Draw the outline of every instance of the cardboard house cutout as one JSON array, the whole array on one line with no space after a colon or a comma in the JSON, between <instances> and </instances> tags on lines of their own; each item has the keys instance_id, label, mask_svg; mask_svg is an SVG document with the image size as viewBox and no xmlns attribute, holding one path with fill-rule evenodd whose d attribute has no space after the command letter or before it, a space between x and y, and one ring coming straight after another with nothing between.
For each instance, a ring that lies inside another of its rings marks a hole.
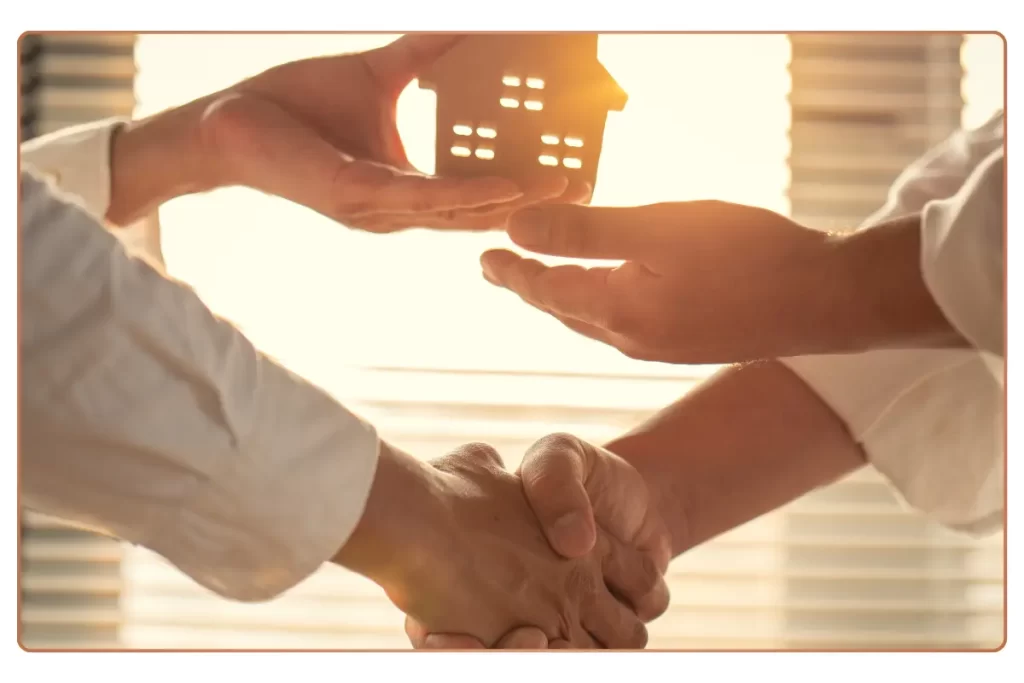
<instances>
[{"instance_id":1,"label":"cardboard house cutout","mask_svg":"<svg viewBox=\"0 0 1024 683\"><path fill-rule=\"evenodd\" d=\"M598 34L491 34L466 37L419 77L419 87L435 91L437 100L436 173L440 175L464 176L491 175L514 179L528 177L547 167L594 185L608 111L623 111L628 96L598 60Z\"/></svg>"}]
</instances>

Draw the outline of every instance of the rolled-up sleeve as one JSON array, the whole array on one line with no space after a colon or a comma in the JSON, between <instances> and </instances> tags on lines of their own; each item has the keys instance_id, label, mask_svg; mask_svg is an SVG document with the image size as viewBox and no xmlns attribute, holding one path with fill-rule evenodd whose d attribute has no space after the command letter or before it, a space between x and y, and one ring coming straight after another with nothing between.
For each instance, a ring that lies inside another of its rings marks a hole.
<instances>
[{"instance_id":1,"label":"rolled-up sleeve","mask_svg":"<svg viewBox=\"0 0 1024 683\"><path fill-rule=\"evenodd\" d=\"M924 280L940 309L974 348L951 350L883 350L857 354L790 358L783 362L814 389L846 423L854 437L862 444L870 462L893 486L906 503L948 527L973 534L988 534L1001 528L1005 510L1004 383L1004 223L1003 118L1001 114L977 130L958 133L910 167L896 183L885 208L865 222L865 228L905 214L921 212L922 247L921 266Z\"/></svg>"},{"instance_id":2,"label":"rolled-up sleeve","mask_svg":"<svg viewBox=\"0 0 1024 683\"><path fill-rule=\"evenodd\" d=\"M23 506L104 531L157 552L208 589L237 600L267 600L296 584L333 556L346 541L361 516L375 472L378 444L376 430L323 392L259 353L239 331L212 314L189 288L162 275L142 259L133 258L89 210L32 172L21 172L19 235L21 252L19 353L20 488ZM102 193L95 186L87 204L103 205Z\"/></svg>"},{"instance_id":3,"label":"rolled-up sleeve","mask_svg":"<svg viewBox=\"0 0 1024 683\"><path fill-rule=\"evenodd\" d=\"M123 117L114 117L62 129L27 141L20 146L20 159L23 167L31 169L49 180L68 196L78 202L91 214L102 221L110 207L111 193L110 159L114 137L129 120ZM158 210L131 225L117 227L113 232L131 253L145 257L153 264L163 266L163 255L160 242L160 224Z\"/></svg>"}]
</instances>

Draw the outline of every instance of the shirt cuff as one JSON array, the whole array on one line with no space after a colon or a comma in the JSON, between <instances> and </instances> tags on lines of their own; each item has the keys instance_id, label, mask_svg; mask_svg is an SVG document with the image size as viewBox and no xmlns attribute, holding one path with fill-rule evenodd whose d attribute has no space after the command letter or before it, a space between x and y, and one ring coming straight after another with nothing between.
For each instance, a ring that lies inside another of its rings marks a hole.
<instances>
[{"instance_id":1,"label":"shirt cuff","mask_svg":"<svg viewBox=\"0 0 1024 683\"><path fill-rule=\"evenodd\" d=\"M130 119L124 118L112 118L68 128L30 140L20 146L21 162L47 177L65 193L77 198L90 213L102 220L105 216L109 207L111 195L111 143L113 134Z\"/></svg>"},{"instance_id":2,"label":"shirt cuff","mask_svg":"<svg viewBox=\"0 0 1024 683\"><path fill-rule=\"evenodd\" d=\"M151 528L150 537L141 544L164 556L203 587L231 599L249 602L270 600L303 581L336 555L354 531L364 511L374 479L379 451L379 440L375 428L337 404L330 396L275 363L266 363L259 374L260 389L254 395L265 397L238 452L246 454L214 480L201 483L176 514Z\"/></svg>"},{"instance_id":3,"label":"shirt cuff","mask_svg":"<svg viewBox=\"0 0 1024 683\"><path fill-rule=\"evenodd\" d=\"M991 533L1001 528L1004 510L1004 465L1002 391L977 352L968 350L878 351L840 356L811 356L783 359L783 363L813 389L846 424L853 438L862 446L871 464L893 488L902 502L952 530L979 535Z\"/></svg>"},{"instance_id":4,"label":"shirt cuff","mask_svg":"<svg viewBox=\"0 0 1024 683\"><path fill-rule=\"evenodd\" d=\"M1005 230L1004 209L1005 176L1003 150L999 149L987 156L957 194L947 199L927 203L922 212L922 270L925 283L943 314L972 345L986 355L986 360L999 381L1004 380L1000 362L1004 355L1004 234Z\"/></svg>"}]
</instances>

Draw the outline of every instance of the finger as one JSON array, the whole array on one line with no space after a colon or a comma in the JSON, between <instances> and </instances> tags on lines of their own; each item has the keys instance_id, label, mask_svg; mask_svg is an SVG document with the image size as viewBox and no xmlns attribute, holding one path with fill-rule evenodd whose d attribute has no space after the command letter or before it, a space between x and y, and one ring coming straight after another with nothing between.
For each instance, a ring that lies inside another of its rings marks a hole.
<instances>
[{"instance_id":1,"label":"finger","mask_svg":"<svg viewBox=\"0 0 1024 683\"><path fill-rule=\"evenodd\" d=\"M618 260L634 259L639 260L655 257L679 237L681 226L687 222L686 212L680 209L677 214L665 208L677 205L658 205L635 207L597 207L560 205L547 207L533 207L519 212L510 217L508 233L513 242L534 252L567 257Z\"/></svg>"},{"instance_id":2,"label":"finger","mask_svg":"<svg viewBox=\"0 0 1024 683\"><path fill-rule=\"evenodd\" d=\"M626 602L641 621L648 622L663 614L668 607L670 598L667 584L664 579L664 570L659 565L658 561L651 553L634 548L611 537L607 537L609 544L609 549L602 559L602 572L606 584L619 599Z\"/></svg>"},{"instance_id":3,"label":"finger","mask_svg":"<svg viewBox=\"0 0 1024 683\"><path fill-rule=\"evenodd\" d=\"M566 649L585 650L604 649L604 646L595 638L581 625L574 629L566 644Z\"/></svg>"},{"instance_id":4,"label":"finger","mask_svg":"<svg viewBox=\"0 0 1024 683\"><path fill-rule=\"evenodd\" d=\"M643 649L649 640L646 626L637 615L602 586L597 591L593 598L585 603L581 612L581 623L586 630L595 640L608 649Z\"/></svg>"},{"instance_id":5,"label":"finger","mask_svg":"<svg viewBox=\"0 0 1024 683\"><path fill-rule=\"evenodd\" d=\"M569 641L564 639L556 639L549 642L548 649L571 649L571 645Z\"/></svg>"},{"instance_id":6,"label":"finger","mask_svg":"<svg viewBox=\"0 0 1024 683\"><path fill-rule=\"evenodd\" d=\"M543 176L518 186L519 195L467 208L450 208L438 205L436 209L417 213L373 214L357 226L374 232L387 233L413 228L422 228L438 230L485 231L505 228L509 216L520 208L552 202L579 202L589 197L590 189L588 184L578 181L570 182L561 176ZM502 180L504 191L510 181ZM436 202L438 198L432 195L429 199ZM457 182L467 182L456 178Z\"/></svg>"},{"instance_id":7,"label":"finger","mask_svg":"<svg viewBox=\"0 0 1024 683\"><path fill-rule=\"evenodd\" d=\"M548 649L549 646L547 637L543 631L537 628L531 627L523 627L512 631L499 640L496 646L497 649L526 649L537 650Z\"/></svg>"},{"instance_id":8,"label":"finger","mask_svg":"<svg viewBox=\"0 0 1024 683\"><path fill-rule=\"evenodd\" d=\"M456 34L415 33L404 35L381 48L363 53L367 64L380 83L386 87L401 89L415 76L427 68L467 36Z\"/></svg>"},{"instance_id":9,"label":"finger","mask_svg":"<svg viewBox=\"0 0 1024 683\"><path fill-rule=\"evenodd\" d=\"M596 541L596 525L590 500L585 485L589 465L581 451L579 440L569 435L554 435L538 441L529 448L519 468L525 494L552 548L564 557L575 558L584 556L593 549Z\"/></svg>"},{"instance_id":10,"label":"finger","mask_svg":"<svg viewBox=\"0 0 1024 683\"><path fill-rule=\"evenodd\" d=\"M425 627L410 616L406 616L405 623L405 630L414 649L456 649L460 650L471 649L485 649L484 644L471 636L455 634L438 634L428 633Z\"/></svg>"},{"instance_id":11,"label":"finger","mask_svg":"<svg viewBox=\"0 0 1024 683\"><path fill-rule=\"evenodd\" d=\"M534 206L576 201L583 195L584 191L579 182L572 183L563 176L553 175L541 175L517 184L522 193L520 197L511 200L457 212L447 219L472 226L476 229L504 229L510 216L520 209Z\"/></svg>"},{"instance_id":12,"label":"finger","mask_svg":"<svg viewBox=\"0 0 1024 683\"><path fill-rule=\"evenodd\" d=\"M445 650L463 650L486 649L484 645L479 641L471 636L445 634L430 634L425 637L424 645L420 649Z\"/></svg>"},{"instance_id":13,"label":"finger","mask_svg":"<svg viewBox=\"0 0 1024 683\"><path fill-rule=\"evenodd\" d=\"M410 215L404 219L414 225L419 217L444 212L465 210L513 201L522 196L522 191L509 180L493 177L469 178L444 178L404 172L370 162L360 161L351 163L339 170L334 182L340 212L347 216L358 219L368 215L392 215L400 220L404 214Z\"/></svg>"},{"instance_id":14,"label":"finger","mask_svg":"<svg viewBox=\"0 0 1024 683\"><path fill-rule=\"evenodd\" d=\"M421 649L425 647L426 641L428 634L425 627L415 619L407 615L404 622L404 628L407 636L414 649Z\"/></svg>"},{"instance_id":15,"label":"finger","mask_svg":"<svg viewBox=\"0 0 1024 683\"><path fill-rule=\"evenodd\" d=\"M606 329L612 329L614 322L626 315L621 309L623 296L613 289L610 277L612 268L585 268L578 265L547 266L533 259L526 259L508 250L492 250L482 254L481 263L488 282L512 291L529 304L552 314L573 319Z\"/></svg>"}]
</instances>

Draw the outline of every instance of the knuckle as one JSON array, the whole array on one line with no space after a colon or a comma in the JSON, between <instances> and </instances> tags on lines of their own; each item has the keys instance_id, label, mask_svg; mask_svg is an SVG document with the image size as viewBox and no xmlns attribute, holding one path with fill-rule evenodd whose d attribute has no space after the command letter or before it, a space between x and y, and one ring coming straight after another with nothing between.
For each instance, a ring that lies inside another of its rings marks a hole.
<instances>
[{"instance_id":1,"label":"knuckle","mask_svg":"<svg viewBox=\"0 0 1024 683\"><path fill-rule=\"evenodd\" d=\"M537 446L546 450L559 452L578 449L580 443L579 439L570 433L564 432L556 432L545 436L537 442Z\"/></svg>"},{"instance_id":2,"label":"knuckle","mask_svg":"<svg viewBox=\"0 0 1024 683\"><path fill-rule=\"evenodd\" d=\"M495 448L488 444L480 442L471 442L458 448L456 452L475 461L479 461L488 462L502 466L503 464L501 457Z\"/></svg>"},{"instance_id":3,"label":"knuckle","mask_svg":"<svg viewBox=\"0 0 1024 683\"><path fill-rule=\"evenodd\" d=\"M582 450L581 440L569 433L557 432L546 436L540 439L529 448L520 467L520 475L530 489L537 490L552 488L560 490L567 485L566 476L573 462L572 455Z\"/></svg>"},{"instance_id":4,"label":"knuckle","mask_svg":"<svg viewBox=\"0 0 1024 683\"><path fill-rule=\"evenodd\" d=\"M640 558L637 576L637 591L642 595L648 595L658 588L663 579L662 574L655 562L653 558L646 554L642 554Z\"/></svg>"}]
</instances>

